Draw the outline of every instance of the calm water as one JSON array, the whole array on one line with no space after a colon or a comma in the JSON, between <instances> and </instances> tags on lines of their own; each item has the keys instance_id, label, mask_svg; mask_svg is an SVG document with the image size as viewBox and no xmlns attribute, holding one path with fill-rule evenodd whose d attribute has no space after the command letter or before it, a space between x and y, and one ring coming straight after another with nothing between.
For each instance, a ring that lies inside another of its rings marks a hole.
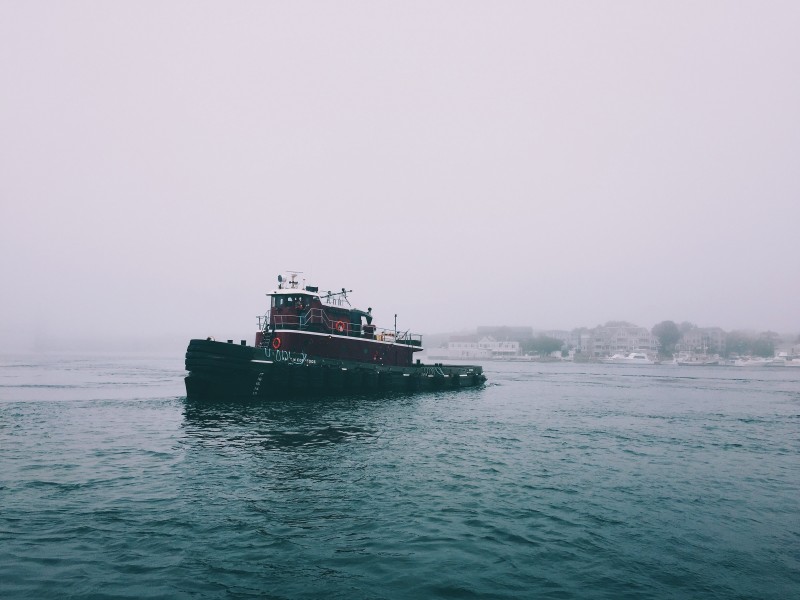
<instances>
[{"instance_id":1,"label":"calm water","mask_svg":"<svg viewBox=\"0 0 800 600\"><path fill-rule=\"evenodd\" d=\"M50 357L2 358L0 369L0 598L242 598L800 598L800 369L546 364L485 364L491 384L483 389L410 396L317 400L284 398L264 404L188 403L183 396L182 358Z\"/></svg>"}]
</instances>

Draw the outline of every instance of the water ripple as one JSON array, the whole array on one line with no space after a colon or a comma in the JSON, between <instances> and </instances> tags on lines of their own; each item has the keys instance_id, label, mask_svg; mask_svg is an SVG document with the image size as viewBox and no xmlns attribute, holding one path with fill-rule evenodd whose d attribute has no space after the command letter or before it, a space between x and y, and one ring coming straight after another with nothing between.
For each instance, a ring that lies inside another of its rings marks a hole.
<instances>
[{"instance_id":1,"label":"water ripple","mask_svg":"<svg viewBox=\"0 0 800 600\"><path fill-rule=\"evenodd\" d=\"M7 598L105 597L110 598L480 598L788 598L800 591L800 454L799 373L699 369L687 374L663 366L640 370L596 365L487 364L491 384L482 389L405 396L317 399L281 398L262 403L194 403L181 398L181 366L152 360L48 360L42 363L29 360L3 365L0 392L0 596Z\"/></svg>"}]
</instances>

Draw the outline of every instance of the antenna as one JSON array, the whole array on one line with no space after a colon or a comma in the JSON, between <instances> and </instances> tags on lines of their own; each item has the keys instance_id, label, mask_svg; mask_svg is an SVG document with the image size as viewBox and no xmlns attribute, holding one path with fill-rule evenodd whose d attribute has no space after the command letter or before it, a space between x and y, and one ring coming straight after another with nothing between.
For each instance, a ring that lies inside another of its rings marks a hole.
<instances>
[{"instance_id":1,"label":"antenna","mask_svg":"<svg viewBox=\"0 0 800 600\"><path fill-rule=\"evenodd\" d=\"M295 271L288 271L286 272L290 274L289 287L291 289L297 289L298 285L297 276L303 272Z\"/></svg>"},{"instance_id":2,"label":"antenna","mask_svg":"<svg viewBox=\"0 0 800 600\"><path fill-rule=\"evenodd\" d=\"M347 297L348 292L349 294L353 290L347 290L343 287L341 292L331 292L329 289L323 297L328 303L335 303L341 306L341 300L333 300L337 297L341 296L343 300L347 302L348 305L352 307Z\"/></svg>"}]
</instances>

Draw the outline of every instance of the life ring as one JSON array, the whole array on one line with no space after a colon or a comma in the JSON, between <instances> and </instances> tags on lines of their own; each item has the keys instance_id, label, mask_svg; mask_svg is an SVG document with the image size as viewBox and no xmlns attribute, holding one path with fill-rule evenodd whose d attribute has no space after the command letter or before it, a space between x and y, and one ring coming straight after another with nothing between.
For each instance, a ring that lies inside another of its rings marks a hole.
<instances>
[{"instance_id":1,"label":"life ring","mask_svg":"<svg viewBox=\"0 0 800 600\"><path fill-rule=\"evenodd\" d=\"M335 327L336 331L340 333L344 332L345 328L345 324L341 321L337 321L339 322L336 322Z\"/></svg>"},{"instance_id":2,"label":"life ring","mask_svg":"<svg viewBox=\"0 0 800 600\"><path fill-rule=\"evenodd\" d=\"M281 344L281 339L278 337L274 337L271 344L273 348L273 349L277 350L280 348Z\"/></svg>"}]
</instances>

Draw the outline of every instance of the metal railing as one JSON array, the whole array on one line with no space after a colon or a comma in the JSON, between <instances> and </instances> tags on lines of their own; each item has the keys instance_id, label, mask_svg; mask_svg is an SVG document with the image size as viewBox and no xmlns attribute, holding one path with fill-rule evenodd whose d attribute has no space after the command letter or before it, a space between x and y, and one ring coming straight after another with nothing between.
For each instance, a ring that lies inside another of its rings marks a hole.
<instances>
[{"instance_id":1,"label":"metal railing","mask_svg":"<svg viewBox=\"0 0 800 600\"><path fill-rule=\"evenodd\" d=\"M370 325L363 325L353 324L345 320L332 320L323 309L312 308L300 314L275 314L273 320L275 330L284 330L289 329L309 331L309 330L322 329L333 334L349 337L355 337L415 346L421 346L422 336L405 331L397 331ZM265 333L270 329L271 314L269 310L265 315L257 317L259 330Z\"/></svg>"}]
</instances>

